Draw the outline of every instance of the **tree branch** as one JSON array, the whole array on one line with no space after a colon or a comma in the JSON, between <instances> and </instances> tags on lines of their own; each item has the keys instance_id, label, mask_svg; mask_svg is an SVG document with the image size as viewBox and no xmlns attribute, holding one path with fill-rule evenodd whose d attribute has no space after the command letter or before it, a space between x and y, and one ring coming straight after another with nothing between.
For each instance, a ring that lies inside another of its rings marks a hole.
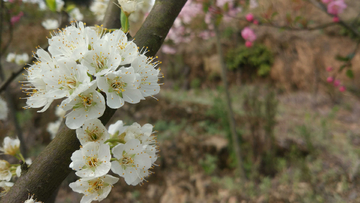
<instances>
[{"instance_id":1,"label":"tree branch","mask_svg":"<svg viewBox=\"0 0 360 203\"><path fill-rule=\"evenodd\" d=\"M71 171L69 165L71 161L70 158L73 152L79 148L80 144L75 134L75 130L71 130L64 126L60 131L55 138L40 154L34 161L27 172L21 176L8 193L7 195L2 198L1 203L17 203L22 202L27 199L29 193L31 194L35 194L35 198L41 201L46 201L52 194ZM135 41L138 46L141 47L145 46L151 48L147 55L154 55L159 49L175 19L186 2L186 0L157 0L151 12L135 37ZM115 110L107 108L104 114L100 119L105 125L109 121ZM104 24L105 27L111 27L113 22L109 22L109 24Z\"/></svg>"}]
</instances>

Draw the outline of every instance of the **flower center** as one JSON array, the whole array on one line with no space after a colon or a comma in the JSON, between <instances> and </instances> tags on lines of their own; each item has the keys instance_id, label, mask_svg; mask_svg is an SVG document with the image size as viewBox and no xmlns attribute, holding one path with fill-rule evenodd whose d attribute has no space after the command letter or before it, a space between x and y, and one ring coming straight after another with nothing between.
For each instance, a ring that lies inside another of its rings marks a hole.
<instances>
[{"instance_id":1,"label":"flower center","mask_svg":"<svg viewBox=\"0 0 360 203\"><path fill-rule=\"evenodd\" d=\"M91 129L91 130L87 128L85 131L89 137L90 140L92 141L96 141L102 137L102 133L100 132L99 131L97 125L95 129Z\"/></svg>"},{"instance_id":2,"label":"flower center","mask_svg":"<svg viewBox=\"0 0 360 203\"><path fill-rule=\"evenodd\" d=\"M92 66L95 67L96 73L97 73L103 70L103 69L107 69L108 67L106 66L107 62L107 60L108 58L104 56L102 52L99 53L101 54L97 54L97 52L93 58L94 63L92 63Z\"/></svg>"}]
</instances>

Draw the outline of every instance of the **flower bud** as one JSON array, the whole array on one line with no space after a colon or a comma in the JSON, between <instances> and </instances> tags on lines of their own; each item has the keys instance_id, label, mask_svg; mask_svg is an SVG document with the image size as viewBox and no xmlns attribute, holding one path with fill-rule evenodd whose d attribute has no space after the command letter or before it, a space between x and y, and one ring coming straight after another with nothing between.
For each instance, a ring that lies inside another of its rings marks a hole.
<instances>
[{"instance_id":1,"label":"flower bud","mask_svg":"<svg viewBox=\"0 0 360 203\"><path fill-rule=\"evenodd\" d=\"M334 81L333 77L328 77L327 80L328 83L332 83Z\"/></svg>"},{"instance_id":2,"label":"flower bud","mask_svg":"<svg viewBox=\"0 0 360 203\"><path fill-rule=\"evenodd\" d=\"M247 21L252 22L254 19L254 17L252 13L250 13L245 16L245 17Z\"/></svg>"}]
</instances>

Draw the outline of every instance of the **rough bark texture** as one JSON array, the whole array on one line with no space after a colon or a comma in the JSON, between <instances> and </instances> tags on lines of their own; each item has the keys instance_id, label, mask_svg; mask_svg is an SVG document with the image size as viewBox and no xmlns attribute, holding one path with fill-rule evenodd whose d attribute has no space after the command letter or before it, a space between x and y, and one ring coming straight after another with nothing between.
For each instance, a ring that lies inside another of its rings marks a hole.
<instances>
[{"instance_id":1,"label":"rough bark texture","mask_svg":"<svg viewBox=\"0 0 360 203\"><path fill-rule=\"evenodd\" d=\"M23 202L27 199L29 194L34 194L38 201L46 202L61 183L71 171L69 165L71 161L70 158L73 152L79 149L80 144L75 134L75 131L63 126L62 128L55 138L40 154L34 161L30 167L17 181L8 193L2 198L1 203L18 203ZM151 12L135 37L136 44L140 47L148 47L150 51L146 54L149 56L156 54L164 40L175 19L186 2L186 0L157 0ZM100 119L105 125L107 123L115 112L115 110L107 108L104 114ZM104 27L114 28L117 22L109 20L104 23ZM119 14L107 13L110 15L115 15L119 16Z\"/></svg>"}]
</instances>

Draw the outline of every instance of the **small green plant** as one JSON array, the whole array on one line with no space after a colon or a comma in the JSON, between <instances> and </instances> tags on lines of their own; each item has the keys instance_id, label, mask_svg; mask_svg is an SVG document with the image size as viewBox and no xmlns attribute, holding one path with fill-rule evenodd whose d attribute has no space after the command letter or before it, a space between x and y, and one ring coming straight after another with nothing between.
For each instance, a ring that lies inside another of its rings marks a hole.
<instances>
[{"instance_id":1,"label":"small green plant","mask_svg":"<svg viewBox=\"0 0 360 203\"><path fill-rule=\"evenodd\" d=\"M244 46L240 46L236 48L231 50L227 53L226 60L227 67L231 70L235 70L239 69L243 71L248 71L252 73L256 72L258 76L265 76L269 74L273 63L274 57L272 53L265 45L255 44L252 48L248 48Z\"/></svg>"},{"instance_id":2,"label":"small green plant","mask_svg":"<svg viewBox=\"0 0 360 203\"><path fill-rule=\"evenodd\" d=\"M196 78L192 80L191 81L190 85L192 89L199 89L201 85L201 80L198 78Z\"/></svg>"},{"instance_id":3,"label":"small green plant","mask_svg":"<svg viewBox=\"0 0 360 203\"><path fill-rule=\"evenodd\" d=\"M200 160L200 164L207 175L210 175L211 174L216 170L217 166L216 167L217 157L215 156L213 156L209 154L206 154L204 159L202 159Z\"/></svg>"}]
</instances>

